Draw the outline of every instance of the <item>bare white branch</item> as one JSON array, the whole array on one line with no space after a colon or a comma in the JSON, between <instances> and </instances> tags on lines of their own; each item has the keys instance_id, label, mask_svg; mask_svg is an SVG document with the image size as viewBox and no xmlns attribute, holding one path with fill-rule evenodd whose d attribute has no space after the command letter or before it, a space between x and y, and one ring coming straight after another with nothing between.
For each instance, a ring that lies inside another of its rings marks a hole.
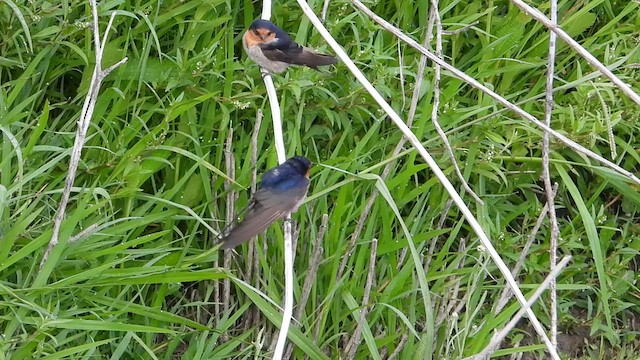
<instances>
[{"instance_id":1,"label":"bare white branch","mask_svg":"<svg viewBox=\"0 0 640 360\"><path fill-rule=\"evenodd\" d=\"M106 76L114 69L127 61L126 57L103 71L101 65L104 45L106 42L113 20L115 16L115 12L112 13L109 23L105 31L102 45L100 42L97 5L96 0L90 0L93 20L93 34L96 57L96 62L92 76L88 92L85 99L79 120L73 147L71 153L69 166L64 188L54 221L54 225L51 238L40 264L40 269L42 269L53 249L58 244L61 226L64 219L66 209L74 182L82 151L99 92L101 83Z\"/></svg>"},{"instance_id":2,"label":"bare white branch","mask_svg":"<svg viewBox=\"0 0 640 360\"><path fill-rule=\"evenodd\" d=\"M257 188L257 170L258 148L258 137L263 116L262 110L258 108L253 133L251 139L251 163L252 171L251 194L254 194ZM250 241L248 245L247 271L247 281L256 287L258 283L252 283L251 281L254 275L257 279L259 268L257 249L258 248L254 241ZM257 311L252 314L257 317Z\"/></svg>"},{"instance_id":3,"label":"bare white branch","mask_svg":"<svg viewBox=\"0 0 640 360\"><path fill-rule=\"evenodd\" d=\"M330 0L324 0L321 16L321 19L323 23L326 21L326 18L328 10Z\"/></svg>"},{"instance_id":4,"label":"bare white branch","mask_svg":"<svg viewBox=\"0 0 640 360\"><path fill-rule=\"evenodd\" d=\"M374 238L371 243L370 257L369 262L369 268L362 301L362 306L359 312L358 323L349 341L343 350L344 358L349 360L354 358L358 347L361 341L362 328L365 324L365 321L370 309L368 305L372 286L375 280L375 275L377 251L378 240Z\"/></svg>"},{"instance_id":5,"label":"bare white branch","mask_svg":"<svg viewBox=\"0 0 640 360\"><path fill-rule=\"evenodd\" d=\"M262 68L263 78L268 95L274 128L273 129L275 146L279 164L286 162L286 154L282 130L281 112L280 109L276 91L272 76L266 69Z\"/></svg>"},{"instance_id":6,"label":"bare white branch","mask_svg":"<svg viewBox=\"0 0 640 360\"><path fill-rule=\"evenodd\" d=\"M224 150L225 166L226 175L231 179L224 181L225 190L227 191L227 204L225 217L227 224L231 224L235 219L235 204L236 196L233 188L232 181L235 181L235 159L233 151L233 128L232 123L230 123ZM222 283L222 303L223 309L227 310L230 308L231 296L231 282L229 278L225 278ZM231 267L233 249L228 249L223 251L223 267L227 269ZM224 333L221 336L221 341L228 341L228 335Z\"/></svg>"},{"instance_id":7,"label":"bare white branch","mask_svg":"<svg viewBox=\"0 0 640 360\"><path fill-rule=\"evenodd\" d=\"M547 199L547 204L551 230L550 239L550 268L554 269L557 263L557 244L559 232L554 202L555 194L551 181L550 176L549 162L550 158L549 137L549 131L543 132L542 157L542 174L545 191ZM547 68L545 107L545 124L551 129L551 120L554 103L553 93L554 71L555 67L556 35L553 31L550 31L549 38L548 63ZM551 279L550 284L550 339L553 345L557 348L557 291L555 279ZM550 10L552 24L557 25L557 0L551 0Z\"/></svg>"},{"instance_id":8,"label":"bare white branch","mask_svg":"<svg viewBox=\"0 0 640 360\"><path fill-rule=\"evenodd\" d=\"M598 60L588 51L557 25L557 21L553 21L549 19L540 11L528 5L521 0L510 0L526 14L534 18L548 28L579 54L593 67L599 71L608 78L621 90L630 98L640 106L640 95L633 91L630 87L614 74L603 64Z\"/></svg>"},{"instance_id":9,"label":"bare white branch","mask_svg":"<svg viewBox=\"0 0 640 360\"><path fill-rule=\"evenodd\" d=\"M285 297L283 309L283 316L281 325L275 350L274 351L273 359L282 359L285 348L288 331L291 321L293 309L293 288L294 284L293 273L293 260L292 233L291 218L289 214L284 221L284 255L285 277Z\"/></svg>"},{"instance_id":10,"label":"bare white branch","mask_svg":"<svg viewBox=\"0 0 640 360\"><path fill-rule=\"evenodd\" d=\"M454 153L446 134L440 125L438 119L438 114L440 102L440 90L441 66L435 63L434 72L434 102L432 108L432 122L446 149L448 156L454 167L455 172L462 184L464 189L470 194L479 205L484 205L484 203L475 193L468 184L463 175L459 167ZM431 0L434 10L436 33L436 56L442 59L442 26L438 10L439 8L438 0Z\"/></svg>"},{"instance_id":11,"label":"bare white branch","mask_svg":"<svg viewBox=\"0 0 640 360\"><path fill-rule=\"evenodd\" d=\"M112 12L108 23L104 33L103 36L102 42L101 44L97 44L100 57L101 59L102 57L105 49L108 36L109 33L113 24L116 15L116 11Z\"/></svg>"},{"instance_id":12,"label":"bare white branch","mask_svg":"<svg viewBox=\"0 0 640 360\"><path fill-rule=\"evenodd\" d=\"M105 77L109 74L116 68L122 65L128 61L128 57L125 57L116 63L108 67L104 70L102 72L104 77Z\"/></svg>"},{"instance_id":13,"label":"bare white branch","mask_svg":"<svg viewBox=\"0 0 640 360\"><path fill-rule=\"evenodd\" d=\"M310 258L307 272L297 306L294 315L294 319L296 319L299 323L304 312L305 307L309 298L314 283L316 279L318 270L323 257L324 250L322 246L322 243L327 226L329 217L328 214L323 214L320 227L318 230L317 235L312 245L311 256ZM291 359L293 348L293 344L289 343L284 359Z\"/></svg>"}]
</instances>

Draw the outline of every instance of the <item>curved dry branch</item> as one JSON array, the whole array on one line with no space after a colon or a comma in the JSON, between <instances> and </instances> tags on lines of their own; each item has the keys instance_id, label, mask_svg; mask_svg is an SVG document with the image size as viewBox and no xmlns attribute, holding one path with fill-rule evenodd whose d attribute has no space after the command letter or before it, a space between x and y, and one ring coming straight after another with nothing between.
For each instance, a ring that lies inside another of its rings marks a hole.
<instances>
[{"instance_id":1,"label":"curved dry branch","mask_svg":"<svg viewBox=\"0 0 640 360\"><path fill-rule=\"evenodd\" d=\"M463 187L474 199L480 206L484 205L484 203L468 184L463 175L459 167L455 156L446 134L440 125L438 119L438 115L440 104L440 90L441 66L436 64L434 68L434 81L433 88L434 94L431 118L435 128L442 141L445 146L446 152L454 168L455 173L461 182ZM442 27L438 9L438 0L431 0L432 5L434 8L434 19L436 31L436 56L442 59Z\"/></svg>"},{"instance_id":2,"label":"curved dry branch","mask_svg":"<svg viewBox=\"0 0 640 360\"><path fill-rule=\"evenodd\" d=\"M102 81L112 71L126 62L129 59L126 57L109 67L103 70L101 64L106 41L114 20L116 12L112 12L101 43L99 33L97 4L95 0L90 0L90 5L92 10L93 24L93 34L96 58L96 62L93 73L88 92L85 98L78 125L70 159L69 167L61 199L56 213L52 235L47 248L40 263L40 269L42 269L53 249L58 244L61 226L64 219L66 210L75 179L77 170L86 136L93 114Z\"/></svg>"}]
</instances>

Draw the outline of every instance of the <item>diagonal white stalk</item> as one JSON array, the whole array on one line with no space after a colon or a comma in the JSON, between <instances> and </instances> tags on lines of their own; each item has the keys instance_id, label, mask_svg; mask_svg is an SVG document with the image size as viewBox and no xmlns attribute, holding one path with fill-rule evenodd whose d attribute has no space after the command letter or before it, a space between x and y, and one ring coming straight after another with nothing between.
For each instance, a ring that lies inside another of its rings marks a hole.
<instances>
[{"instance_id":1,"label":"diagonal white stalk","mask_svg":"<svg viewBox=\"0 0 640 360\"><path fill-rule=\"evenodd\" d=\"M305 0L297 0L298 4L314 26L340 59L387 114L426 162L450 195L494 261L518 300L522 306L526 306L527 301L508 268L495 249L480 225L448 179L418 139L406 125L400 117L378 92L330 34ZM559 360L560 358L551 343L543 327L531 309L529 307L527 314L534 328L545 344L553 359Z\"/></svg>"}]
</instances>

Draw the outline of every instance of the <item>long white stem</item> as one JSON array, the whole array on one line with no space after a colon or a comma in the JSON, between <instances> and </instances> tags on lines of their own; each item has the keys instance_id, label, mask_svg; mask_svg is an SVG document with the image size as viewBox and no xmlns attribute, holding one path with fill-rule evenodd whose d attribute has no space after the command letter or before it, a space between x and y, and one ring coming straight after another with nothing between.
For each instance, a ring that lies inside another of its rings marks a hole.
<instances>
[{"instance_id":1,"label":"long white stem","mask_svg":"<svg viewBox=\"0 0 640 360\"><path fill-rule=\"evenodd\" d=\"M294 285L293 272L293 259L292 236L291 218L289 214L284 221L284 251L285 293L282 322L273 356L273 359L281 359L283 355L293 310L293 289ZM271 75L264 69L262 69L263 78L269 99L273 123L274 139L279 164L286 162L286 154L283 137L281 115L279 104L275 87ZM271 0L263 0L262 18L269 21L271 14Z\"/></svg>"},{"instance_id":2,"label":"long white stem","mask_svg":"<svg viewBox=\"0 0 640 360\"><path fill-rule=\"evenodd\" d=\"M293 309L293 280L293 259L292 236L291 218L288 215L284 223L284 254L285 276L285 299L283 309L283 316L277 343L274 352L273 359L282 359L286 343L287 336L291 321Z\"/></svg>"},{"instance_id":3,"label":"long white stem","mask_svg":"<svg viewBox=\"0 0 640 360\"><path fill-rule=\"evenodd\" d=\"M448 179L418 139L406 125L399 116L377 91L326 29L305 0L296 0L303 11L317 30L337 55L379 105L388 115L426 162L450 195L462 213L473 230L477 235L503 275L521 305L526 307L527 301L508 268L495 249L480 225ZM545 343L553 359L560 359L546 334L545 330L531 309L527 309L527 314L535 330Z\"/></svg>"},{"instance_id":4,"label":"long white stem","mask_svg":"<svg viewBox=\"0 0 640 360\"><path fill-rule=\"evenodd\" d=\"M282 128L281 113L274 83L271 75L267 71L266 69L262 69L263 78L267 92L271 109L274 137L275 146L278 162L281 164L286 161L286 153L284 143Z\"/></svg>"}]
</instances>

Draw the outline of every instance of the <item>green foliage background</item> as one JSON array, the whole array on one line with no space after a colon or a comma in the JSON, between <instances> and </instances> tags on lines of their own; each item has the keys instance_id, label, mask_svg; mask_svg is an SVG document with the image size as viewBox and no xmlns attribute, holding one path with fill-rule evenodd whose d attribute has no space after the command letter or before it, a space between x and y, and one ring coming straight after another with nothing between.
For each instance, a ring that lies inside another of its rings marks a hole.
<instances>
[{"instance_id":1,"label":"green foliage background","mask_svg":"<svg viewBox=\"0 0 640 360\"><path fill-rule=\"evenodd\" d=\"M259 70L242 52L241 33L259 13L261 4L250 1L199 0L179 1L116 0L99 2L100 25L103 30L112 11L118 11L102 63L106 67L127 56L129 61L108 76L102 86L58 245L40 271L39 265L50 238L79 116L95 63L90 9L86 1L0 1L0 276L0 358L214 359L266 357L280 315L275 306L235 279L231 284L231 307L223 308L214 289L226 278L242 279L247 259L245 244L229 269L214 267L221 253L210 247L215 236L205 225L218 229L224 226L228 191L238 191L236 209L247 203L252 170L250 141L258 109L266 113L258 135L258 174L276 164L269 110ZM329 215L322 260L298 328L292 331L293 358L337 359L356 326L362 305L370 306L357 359L387 358L403 343L399 358L459 358L477 353L519 308L513 299L497 317L491 312L505 284L455 207L447 212L443 228L437 225L449 197L414 150L390 156L402 136L342 64L322 72L296 68L276 77L288 155L301 154L324 166L314 166L309 200L294 217L300 230L295 267L299 299L322 214ZM632 358L638 344L632 322L638 319L639 188L554 141L550 175L559 185L557 204L561 231L560 252L575 258L558 279L561 332L581 335L594 346L581 350L586 358ZM480 208L467 196L470 205L507 264L513 267L544 203L540 178L541 132L482 93L444 73L440 117L467 180L486 205ZM447 61L542 119L548 35L544 28L504 0L441 0L440 12L445 30L454 30L477 21L476 26L442 39ZM553 128L637 174L640 169L640 109L559 41ZM420 57L343 0L332 0L326 26L397 112L406 118ZM633 0L560 1L559 19L564 29L636 90L640 91L640 10ZM273 225L259 244L258 278L251 283L279 304L283 289L282 230ZM389 160L395 163L385 184L423 259L402 256L408 242L389 203L380 195L375 202L354 251L344 252L376 180L348 174L379 174ZM422 42L429 12L428 1L380 1L367 3L371 9ZM460 186L431 121L433 70L428 67L413 129L455 184ZM297 41L325 52L330 51L293 1L274 3L273 19ZM549 271L548 224L544 222L518 279L530 293ZM378 239L374 285L367 305L362 303L373 238ZM225 140L233 128L235 183L226 188ZM540 352L539 340L523 325L510 340L531 345L524 350ZM428 295L421 292L415 267L427 264ZM548 307L540 302L533 310L548 325ZM93 226L100 229L72 243L68 239ZM336 280L340 260L348 255L347 271ZM534 4L547 13L549 3L535 0ZM499 354L518 352L507 345ZM438 234L433 255L427 251ZM321 1L310 2L319 14ZM615 143L609 143L608 123Z\"/></svg>"}]
</instances>

